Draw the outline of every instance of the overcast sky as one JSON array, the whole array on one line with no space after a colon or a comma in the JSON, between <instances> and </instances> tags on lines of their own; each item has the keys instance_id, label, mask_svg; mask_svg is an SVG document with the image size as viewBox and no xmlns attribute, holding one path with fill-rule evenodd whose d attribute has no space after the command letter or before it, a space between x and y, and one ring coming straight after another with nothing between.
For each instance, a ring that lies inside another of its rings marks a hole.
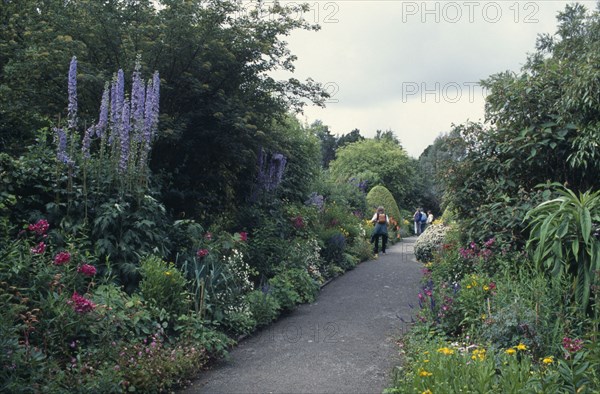
<instances>
[{"instance_id":1,"label":"overcast sky","mask_svg":"<svg viewBox=\"0 0 600 394\"><path fill-rule=\"evenodd\" d=\"M295 77L302 80L309 77L324 84L332 96L326 108L308 107L302 120L311 123L319 118L335 134L341 135L358 128L363 136L372 137L377 130L393 130L410 156L417 157L442 132L448 131L453 123L483 120L484 93L477 83L492 74L507 70L518 71L525 61L527 53L534 51L538 33L554 33L556 29L556 14L570 2L559 0L536 1L428 1L313 0L309 2L311 8L303 17L322 26L319 32L298 31L286 39L292 52L298 56ZM588 9L595 9L595 1L582 1Z\"/></svg>"}]
</instances>

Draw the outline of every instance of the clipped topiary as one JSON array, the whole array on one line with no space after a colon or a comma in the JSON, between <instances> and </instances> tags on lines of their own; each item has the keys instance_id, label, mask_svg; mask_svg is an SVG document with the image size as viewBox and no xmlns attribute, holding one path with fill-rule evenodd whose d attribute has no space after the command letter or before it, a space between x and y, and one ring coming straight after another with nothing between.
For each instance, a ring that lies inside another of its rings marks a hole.
<instances>
[{"instance_id":1,"label":"clipped topiary","mask_svg":"<svg viewBox=\"0 0 600 394\"><path fill-rule=\"evenodd\" d=\"M432 261L434 251L439 250L443 244L445 236L450 227L443 224L432 224L420 235L414 246L414 252L417 260L425 263Z\"/></svg>"},{"instance_id":2,"label":"clipped topiary","mask_svg":"<svg viewBox=\"0 0 600 394\"><path fill-rule=\"evenodd\" d=\"M397 221L401 221L401 216L400 211L394 198L390 191L386 187L379 185L377 185L370 190L366 197L368 208L372 210L371 214L376 210L378 206L383 206L387 215ZM366 216L370 219L369 215Z\"/></svg>"}]
</instances>

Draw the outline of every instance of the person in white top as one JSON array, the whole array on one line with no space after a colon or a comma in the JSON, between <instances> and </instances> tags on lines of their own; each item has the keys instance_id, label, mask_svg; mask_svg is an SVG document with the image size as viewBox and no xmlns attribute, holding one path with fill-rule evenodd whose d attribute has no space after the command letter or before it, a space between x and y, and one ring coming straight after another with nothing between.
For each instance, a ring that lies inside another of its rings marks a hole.
<instances>
[{"instance_id":1,"label":"person in white top","mask_svg":"<svg viewBox=\"0 0 600 394\"><path fill-rule=\"evenodd\" d=\"M371 236L371 243L374 243L374 254L378 255L379 243L380 236L382 240L381 244L381 248L382 254L386 254L386 247L388 238L387 225L389 223L389 219L384 210L383 206L379 206L376 211L371 220L371 222L375 223L375 227Z\"/></svg>"}]
</instances>

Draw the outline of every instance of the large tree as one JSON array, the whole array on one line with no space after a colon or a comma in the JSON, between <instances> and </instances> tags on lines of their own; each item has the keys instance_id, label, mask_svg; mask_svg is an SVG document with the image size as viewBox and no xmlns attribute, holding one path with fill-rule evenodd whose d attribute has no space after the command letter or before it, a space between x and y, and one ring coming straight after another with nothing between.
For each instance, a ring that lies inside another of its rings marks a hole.
<instances>
[{"instance_id":1,"label":"large tree","mask_svg":"<svg viewBox=\"0 0 600 394\"><path fill-rule=\"evenodd\" d=\"M336 159L330 163L331 174L339 180L344 181L355 179L369 182L369 186L383 185L391 192L401 208L407 208L414 204L411 200L417 179L415 179L416 171L416 160L410 158L404 149L392 140L384 140L367 139L347 145L339 150L338 149Z\"/></svg>"},{"instance_id":2,"label":"large tree","mask_svg":"<svg viewBox=\"0 0 600 394\"><path fill-rule=\"evenodd\" d=\"M579 192L600 186L597 175L600 165L600 90L597 82L600 78L600 26L597 13L588 14L582 5L568 5L558 16L558 29L554 36L542 35L538 40L536 53L530 54L520 73L502 72L491 76L482 83L490 92L486 100L486 125L470 124L461 126L460 131L466 145L466 157L447 169L446 202L452 205L466 221L471 237L487 237L503 235L519 243L526 235L525 212L542 199L537 185L549 182L560 182Z\"/></svg>"},{"instance_id":3,"label":"large tree","mask_svg":"<svg viewBox=\"0 0 600 394\"><path fill-rule=\"evenodd\" d=\"M67 1L11 0L3 1L0 17L4 28L0 31L0 130L2 149L19 153L25 143L34 139L38 128L55 125L66 113L66 73L71 56L76 55L79 63L78 89L80 124L91 124L95 120L104 82L120 67L130 76L137 56L141 54L143 75L158 69L161 76L161 128L152 159L152 169L160 174L171 210L188 215L231 207L245 200L255 178L257 155L261 148L271 152L278 150L275 125L283 121L288 111L297 111L310 101L322 105L326 95L320 85L309 79L303 82L293 78L277 80L271 76L274 70L293 71L295 58L282 38L297 29L318 30L317 26L298 18L300 6L259 3L251 11L238 1L206 0L108 0L100 2L93 0Z\"/></svg>"}]
</instances>

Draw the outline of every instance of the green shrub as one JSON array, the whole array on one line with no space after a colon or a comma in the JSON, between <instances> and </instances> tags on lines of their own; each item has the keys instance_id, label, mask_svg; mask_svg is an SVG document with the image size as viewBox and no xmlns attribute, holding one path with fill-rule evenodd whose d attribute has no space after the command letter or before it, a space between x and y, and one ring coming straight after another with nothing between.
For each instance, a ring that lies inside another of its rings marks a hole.
<instances>
[{"instance_id":1,"label":"green shrub","mask_svg":"<svg viewBox=\"0 0 600 394\"><path fill-rule=\"evenodd\" d=\"M417 260L423 262L428 262L432 261L434 257L434 253L440 250L444 242L444 238L449 229L449 227L443 224L433 224L428 226L424 233L419 236L414 246L414 252Z\"/></svg>"},{"instance_id":2,"label":"green shrub","mask_svg":"<svg viewBox=\"0 0 600 394\"><path fill-rule=\"evenodd\" d=\"M378 206L383 206L387 215L391 218L395 219L396 221L400 221L402 217L400 211L396 202L393 196L389 190L383 186L379 185L372 188L368 193L366 197L367 203L368 208L371 209L371 214L376 210Z\"/></svg>"},{"instance_id":3,"label":"green shrub","mask_svg":"<svg viewBox=\"0 0 600 394\"><path fill-rule=\"evenodd\" d=\"M279 273L274 277L269 280L269 285L273 295L280 305L283 310L292 310L296 304L308 302L312 302L316 299L320 287L318 283L310 276L306 270L294 268Z\"/></svg>"},{"instance_id":4,"label":"green shrub","mask_svg":"<svg viewBox=\"0 0 600 394\"><path fill-rule=\"evenodd\" d=\"M279 315L280 306L275 297L268 293L265 293L260 290L255 290L246 295L246 300L247 302L253 317L256 321L257 327L265 326L275 320Z\"/></svg>"},{"instance_id":5,"label":"green shrub","mask_svg":"<svg viewBox=\"0 0 600 394\"><path fill-rule=\"evenodd\" d=\"M144 299L148 301L160 309L164 309L170 313L175 317L188 312L190 307L190 298L187 290L187 281L182 273L175 267L173 263L168 264L158 257L154 256L148 256L142 260L140 271L142 279L139 285L139 290Z\"/></svg>"}]
</instances>

